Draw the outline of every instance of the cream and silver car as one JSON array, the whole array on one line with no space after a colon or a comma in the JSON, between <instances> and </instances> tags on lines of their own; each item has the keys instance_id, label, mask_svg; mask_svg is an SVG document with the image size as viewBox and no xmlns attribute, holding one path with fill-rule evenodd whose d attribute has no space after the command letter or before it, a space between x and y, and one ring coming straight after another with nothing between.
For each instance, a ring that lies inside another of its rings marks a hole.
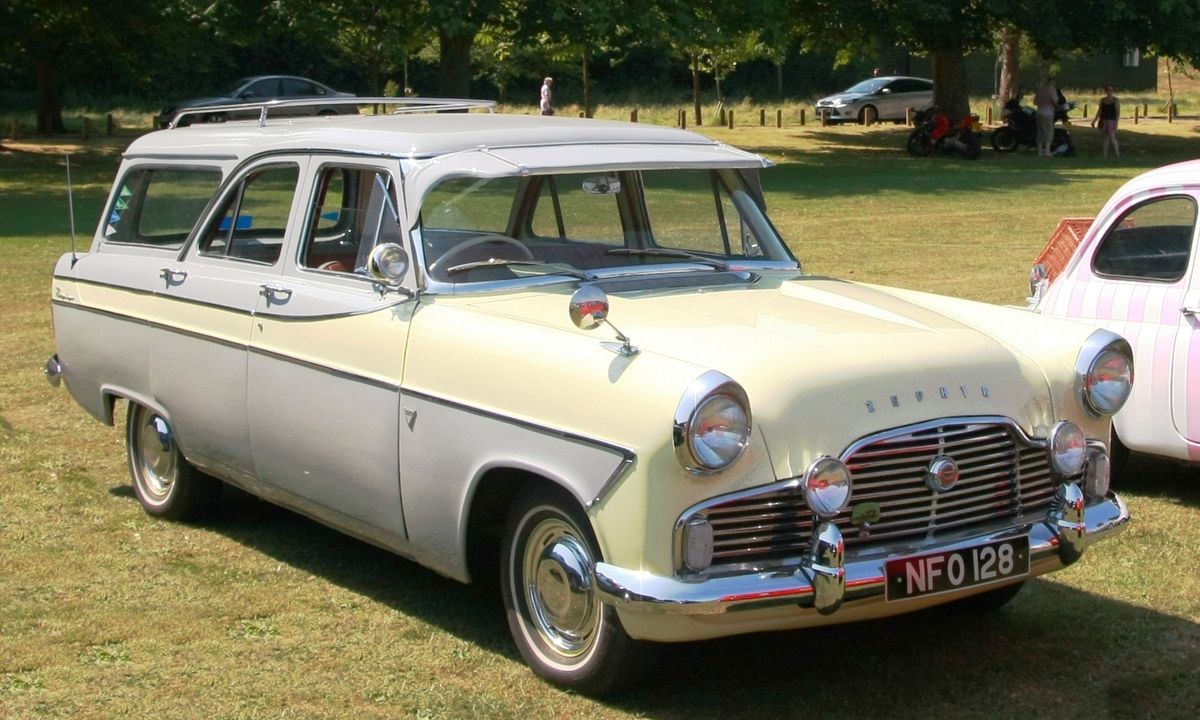
<instances>
[{"instance_id":1,"label":"cream and silver car","mask_svg":"<svg viewBox=\"0 0 1200 720\"><path fill-rule=\"evenodd\" d=\"M766 159L685 131L637 124L471 112L275 119L265 109L260 120L154 131L128 146L90 248L62 257L53 273L52 302L57 351L45 368L94 417L111 425L123 400L132 486L149 514L181 520L213 511L223 484L235 485L467 583L497 572L514 642L536 673L565 686L599 694L637 678L666 643L875 618L957 601L993 608L1011 599L1028 579L1073 564L1093 542L1121 530L1130 515L1108 486L1109 419L1129 394L1132 372L1129 345L1112 332L983 304L807 274L767 215L759 181Z\"/></svg>"}]
</instances>

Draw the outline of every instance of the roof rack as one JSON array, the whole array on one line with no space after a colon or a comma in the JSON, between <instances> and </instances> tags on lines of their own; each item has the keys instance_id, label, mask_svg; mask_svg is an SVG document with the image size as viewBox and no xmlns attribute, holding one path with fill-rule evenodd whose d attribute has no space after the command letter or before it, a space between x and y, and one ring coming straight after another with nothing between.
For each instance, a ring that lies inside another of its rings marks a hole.
<instances>
[{"instance_id":1,"label":"roof rack","mask_svg":"<svg viewBox=\"0 0 1200 720\"><path fill-rule=\"evenodd\" d=\"M468 111L474 109L484 109L494 114L497 102L489 100L460 99L452 98L394 97L336 97L318 97L199 107L185 109L176 114L168 126L169 130L179 126L181 119L191 116L208 115L216 113L249 113L255 110L259 111L258 126L264 127L271 111L290 108L319 106L323 107L343 105L380 105L394 107L388 114L404 114L430 112Z\"/></svg>"}]
</instances>

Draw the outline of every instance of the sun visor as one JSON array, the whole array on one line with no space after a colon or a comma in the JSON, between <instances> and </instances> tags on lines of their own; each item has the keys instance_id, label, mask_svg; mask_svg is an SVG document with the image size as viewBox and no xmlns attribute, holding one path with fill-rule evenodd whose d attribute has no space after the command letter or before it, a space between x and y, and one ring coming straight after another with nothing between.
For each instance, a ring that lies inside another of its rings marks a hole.
<instances>
[{"instance_id":1,"label":"sun visor","mask_svg":"<svg viewBox=\"0 0 1200 720\"><path fill-rule=\"evenodd\" d=\"M627 169L742 168L755 169L773 166L772 162L758 155L717 143L641 144L619 144L557 145L495 149L483 147L413 162L405 167L405 203L408 217L415 218L424 197L432 187L446 179L456 177L486 178L554 173L575 173Z\"/></svg>"}]
</instances>

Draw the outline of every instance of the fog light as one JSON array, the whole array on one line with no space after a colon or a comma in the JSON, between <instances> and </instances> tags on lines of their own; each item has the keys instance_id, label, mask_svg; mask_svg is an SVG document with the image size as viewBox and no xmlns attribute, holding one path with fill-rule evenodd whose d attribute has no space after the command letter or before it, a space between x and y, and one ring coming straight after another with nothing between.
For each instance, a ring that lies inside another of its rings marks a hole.
<instances>
[{"instance_id":1,"label":"fog light","mask_svg":"<svg viewBox=\"0 0 1200 720\"><path fill-rule=\"evenodd\" d=\"M704 518L693 518L684 525L682 541L683 561L685 567L694 572L702 572L708 569L712 563L713 551L713 529L710 523Z\"/></svg>"},{"instance_id":2,"label":"fog light","mask_svg":"<svg viewBox=\"0 0 1200 720\"><path fill-rule=\"evenodd\" d=\"M1085 468L1084 487L1087 496L1096 499L1106 498L1110 485L1111 467L1108 454L1104 449L1097 447L1090 447Z\"/></svg>"},{"instance_id":3,"label":"fog light","mask_svg":"<svg viewBox=\"0 0 1200 720\"><path fill-rule=\"evenodd\" d=\"M843 462L830 456L821 456L810 466L803 479L803 487L806 501L809 507L814 513L823 518L832 518L846 507L851 495L852 483L849 470Z\"/></svg>"},{"instance_id":4,"label":"fog light","mask_svg":"<svg viewBox=\"0 0 1200 720\"><path fill-rule=\"evenodd\" d=\"M1050 441L1050 458L1053 469L1061 475L1070 477L1077 475L1082 471L1086 457L1086 440L1081 428L1069 421L1061 421L1052 429Z\"/></svg>"}]
</instances>

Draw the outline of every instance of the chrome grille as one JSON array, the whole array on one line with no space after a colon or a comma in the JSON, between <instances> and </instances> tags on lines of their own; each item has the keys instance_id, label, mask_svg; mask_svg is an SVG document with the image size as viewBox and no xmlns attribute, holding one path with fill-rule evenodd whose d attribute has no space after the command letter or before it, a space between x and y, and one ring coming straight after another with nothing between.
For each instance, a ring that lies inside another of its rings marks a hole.
<instances>
[{"instance_id":1,"label":"chrome grille","mask_svg":"<svg viewBox=\"0 0 1200 720\"><path fill-rule=\"evenodd\" d=\"M883 542L930 538L1049 508L1055 494L1046 448L1030 444L1011 426L998 423L949 423L900 430L872 439L843 458L850 469L854 483L850 507L834 519L844 536L847 548L863 548ZM761 493L741 493L727 501L720 501L697 512L714 526L714 567L732 565L761 566L796 559L807 553L814 522L797 480ZM937 455L950 455L958 465L961 478L951 491L937 495L925 483L926 468ZM851 524L851 511L858 502L879 502L882 516L863 531Z\"/></svg>"}]
</instances>

